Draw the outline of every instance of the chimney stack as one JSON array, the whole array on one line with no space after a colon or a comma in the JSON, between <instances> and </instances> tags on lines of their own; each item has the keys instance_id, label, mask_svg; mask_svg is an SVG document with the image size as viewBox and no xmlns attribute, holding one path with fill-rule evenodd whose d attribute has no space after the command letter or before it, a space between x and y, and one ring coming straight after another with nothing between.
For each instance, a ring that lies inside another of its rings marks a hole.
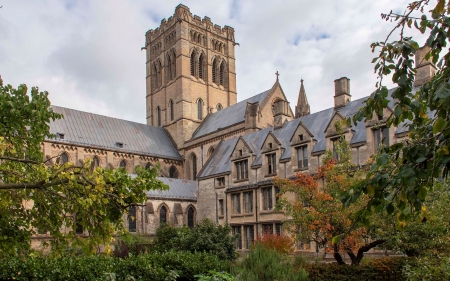
<instances>
[{"instance_id":1,"label":"chimney stack","mask_svg":"<svg viewBox=\"0 0 450 281\"><path fill-rule=\"evenodd\" d=\"M339 108L344 106L349 102L351 101L350 88L350 79L346 77L342 77L334 81L335 85L335 93L334 100L335 108Z\"/></svg>"},{"instance_id":2,"label":"chimney stack","mask_svg":"<svg viewBox=\"0 0 450 281\"><path fill-rule=\"evenodd\" d=\"M416 73L414 84L415 87L420 86L430 81L434 75L436 71L436 67L434 66L430 60L425 60L425 56L431 49L430 47L426 46L424 46L416 51L415 55L415 59Z\"/></svg>"}]
</instances>

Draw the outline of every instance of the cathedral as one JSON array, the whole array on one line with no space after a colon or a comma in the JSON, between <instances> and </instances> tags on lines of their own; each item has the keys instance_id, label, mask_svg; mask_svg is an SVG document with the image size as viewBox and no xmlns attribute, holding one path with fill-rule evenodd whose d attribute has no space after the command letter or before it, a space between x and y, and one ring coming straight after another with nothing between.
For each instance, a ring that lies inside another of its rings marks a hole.
<instances>
[{"instance_id":1,"label":"cathedral","mask_svg":"<svg viewBox=\"0 0 450 281\"><path fill-rule=\"evenodd\" d=\"M149 30L145 35L146 69L146 124L123 120L52 105L53 110L64 115L63 119L51 122L49 131L57 137L43 142L44 154L48 159L60 154L60 161L81 164L86 158L92 158L95 165L104 168L124 168L132 175L136 166L149 167L160 166L160 180L169 186L169 190L152 190L147 192L147 201L141 207L131 208L123 221L130 232L152 235L162 223L193 227L196 221L208 218L218 223L231 225L233 233L241 236L236 242L237 249L246 250L257 235L268 232L281 233L283 221L288 219L283 212L274 210L278 188L272 184L275 177L292 178L297 173L314 173L321 164L323 156L327 150L334 151L334 145L342 133L351 146L352 162L362 166L381 144L393 144L406 136L406 127L389 128L384 125L394 106L393 100L383 114L350 127L343 126L339 133L334 124L356 113L366 98L351 100L350 79L344 77L334 80L335 91L329 97L334 100L334 107L311 114L303 81L300 81L297 103L293 112L278 79L278 73L272 88L237 103L234 28L227 26L222 27L212 22L210 18L193 15L187 7L181 4L175 8L174 16L162 20L158 28ZM435 70L434 66L416 57L418 75L417 86L429 79ZM45 234L39 234L35 239L51 239ZM425 50L416 55L423 58ZM84 235L82 228L78 234Z\"/></svg>"}]
</instances>

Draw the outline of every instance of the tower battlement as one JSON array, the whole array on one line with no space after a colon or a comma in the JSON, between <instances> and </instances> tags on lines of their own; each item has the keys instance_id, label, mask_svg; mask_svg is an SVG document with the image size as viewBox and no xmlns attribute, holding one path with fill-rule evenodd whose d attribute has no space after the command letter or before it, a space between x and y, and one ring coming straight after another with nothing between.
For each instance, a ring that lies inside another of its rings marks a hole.
<instances>
[{"instance_id":1,"label":"tower battlement","mask_svg":"<svg viewBox=\"0 0 450 281\"><path fill-rule=\"evenodd\" d=\"M202 19L198 16L191 13L189 8L183 4L179 4L175 9L174 15L170 17L166 20L165 18L161 20L160 26L155 29L151 29L146 32L146 46L150 44L156 40L159 40L161 35L166 33L170 29L179 21L185 21L191 24L192 27L197 28L201 31L209 31L214 35L218 36L222 39L226 39L235 42L234 33L234 28L226 25L223 28L219 25L213 23L210 18L206 16Z\"/></svg>"}]
</instances>

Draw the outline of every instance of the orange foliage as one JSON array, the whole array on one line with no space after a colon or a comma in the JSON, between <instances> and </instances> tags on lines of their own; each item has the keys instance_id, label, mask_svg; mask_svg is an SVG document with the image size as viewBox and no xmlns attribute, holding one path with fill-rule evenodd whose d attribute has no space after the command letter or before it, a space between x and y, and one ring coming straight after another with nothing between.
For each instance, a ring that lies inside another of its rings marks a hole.
<instances>
[{"instance_id":1,"label":"orange foliage","mask_svg":"<svg viewBox=\"0 0 450 281\"><path fill-rule=\"evenodd\" d=\"M258 235L255 244L260 244L269 249L273 249L279 252L279 253L288 254L292 252L293 248L293 243L292 239L288 236L283 234L279 235L275 234L267 233L263 235Z\"/></svg>"}]
</instances>

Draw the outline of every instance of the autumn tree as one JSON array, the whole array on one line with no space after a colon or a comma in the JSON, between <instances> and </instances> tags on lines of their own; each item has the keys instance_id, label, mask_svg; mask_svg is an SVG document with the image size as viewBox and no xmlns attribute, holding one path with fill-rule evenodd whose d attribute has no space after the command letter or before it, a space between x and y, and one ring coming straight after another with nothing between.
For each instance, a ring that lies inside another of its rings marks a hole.
<instances>
[{"instance_id":1,"label":"autumn tree","mask_svg":"<svg viewBox=\"0 0 450 281\"><path fill-rule=\"evenodd\" d=\"M387 119L387 126L403 127L408 133L407 137L402 141L381 149L365 179L354 186L343 200L346 206L358 201L363 196L371 196L366 209L381 213L385 211L389 214L395 214L398 222L406 222L413 213L420 212L428 194L442 187L442 179L448 176L450 165L450 66L450 54L447 47L450 36L450 12L449 1L443 0L433 1L421 0L410 3L403 15L392 12L382 15L383 19L396 22L396 25L383 42L372 43L372 50L379 52L373 61L379 79L376 85L376 91L365 102L364 106L349 122L359 123L365 118L371 118L373 114L380 114L388 106L390 99L394 100L393 114ZM436 73L432 80L416 88L414 84L417 73L414 67L414 57L421 44L430 49L423 60L429 60L436 68ZM419 44L407 34L412 28L428 36L426 41ZM392 75L392 80L397 86L389 98L388 89L382 84L388 75ZM358 213L360 220L366 221L372 211Z\"/></svg>"},{"instance_id":2,"label":"autumn tree","mask_svg":"<svg viewBox=\"0 0 450 281\"><path fill-rule=\"evenodd\" d=\"M332 252L334 257L339 264L345 264L341 253L346 253L351 259L353 265L358 265L366 252L386 241L382 239L376 239L374 227L368 228L355 223L354 214L368 202L368 197L361 197L352 205L344 209L341 200L341 194L349 190L351 186L363 178L365 171L350 163L349 143L342 137L338 148L339 160L332 159L332 154L329 150L315 176L308 173L297 173L295 179L279 179L275 182L280 188L278 208L283 210L288 218L285 225L288 230L295 235L296 240L306 243L314 242L319 248L323 248L325 252ZM286 196L280 197L284 194L295 194L295 200L291 200Z\"/></svg>"},{"instance_id":3,"label":"autumn tree","mask_svg":"<svg viewBox=\"0 0 450 281\"><path fill-rule=\"evenodd\" d=\"M0 246L0 255L15 255L30 248L30 237L41 231L50 232L52 238L50 242L54 249L59 250L69 246L81 246L88 251L93 251L97 245L110 243L113 234L124 229L122 217L129 207L146 199L144 191L151 189L165 189L164 185L156 179L157 173L156 169L136 169L137 177L131 178L124 169L104 169L92 166L92 160L88 159L83 165L77 166L71 163L61 163L58 158L45 160L40 146L45 139L54 137L49 132L49 122L64 117L52 111L47 92L40 92L34 86L29 95L26 85L21 85L16 89L9 85L4 85L0 78ZM75 233L76 228L81 228L88 235L89 239L82 238ZM48 160L53 160L57 163L51 166Z\"/></svg>"}]
</instances>

